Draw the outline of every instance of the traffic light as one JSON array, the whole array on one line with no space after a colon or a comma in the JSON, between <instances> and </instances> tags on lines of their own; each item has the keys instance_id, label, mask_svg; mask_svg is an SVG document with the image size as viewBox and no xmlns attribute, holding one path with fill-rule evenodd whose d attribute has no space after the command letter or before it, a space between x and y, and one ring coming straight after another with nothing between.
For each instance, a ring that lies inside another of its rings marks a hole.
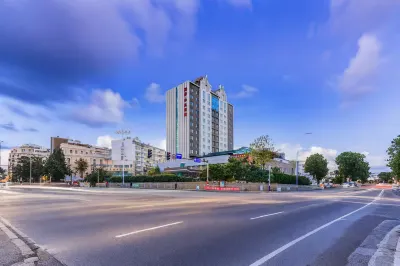
<instances>
[{"instance_id":1,"label":"traffic light","mask_svg":"<svg viewBox=\"0 0 400 266\"><path fill-rule=\"evenodd\" d=\"M169 152L167 152L167 161L170 160L171 156L171 153Z\"/></svg>"},{"instance_id":2,"label":"traffic light","mask_svg":"<svg viewBox=\"0 0 400 266\"><path fill-rule=\"evenodd\" d=\"M152 149L148 149L148 156L146 157L151 158L152 156Z\"/></svg>"}]
</instances>

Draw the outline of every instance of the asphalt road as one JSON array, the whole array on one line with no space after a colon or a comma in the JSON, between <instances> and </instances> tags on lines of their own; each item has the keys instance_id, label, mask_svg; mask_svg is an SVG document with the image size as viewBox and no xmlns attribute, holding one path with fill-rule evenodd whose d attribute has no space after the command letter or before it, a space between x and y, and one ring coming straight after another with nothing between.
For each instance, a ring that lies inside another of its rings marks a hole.
<instances>
[{"instance_id":1,"label":"asphalt road","mask_svg":"<svg viewBox=\"0 0 400 266\"><path fill-rule=\"evenodd\" d=\"M400 196L396 195L390 190L370 189L366 190L329 190L312 192L272 193L228 193L140 190L134 190L129 193L96 193L52 190L11 188L7 193L0 192L0 216L5 218L52 254L61 262L67 265L250 265L346 265L349 256L382 221L400 219Z\"/></svg>"}]
</instances>

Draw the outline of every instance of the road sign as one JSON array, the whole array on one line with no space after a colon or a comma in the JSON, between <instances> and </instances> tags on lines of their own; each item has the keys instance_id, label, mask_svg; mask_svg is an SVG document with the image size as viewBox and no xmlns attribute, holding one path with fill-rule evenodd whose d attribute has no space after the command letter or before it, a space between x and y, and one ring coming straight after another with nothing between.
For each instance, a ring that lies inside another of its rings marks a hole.
<instances>
[{"instance_id":1,"label":"road sign","mask_svg":"<svg viewBox=\"0 0 400 266\"><path fill-rule=\"evenodd\" d=\"M176 159L182 159L182 154L176 154Z\"/></svg>"},{"instance_id":2,"label":"road sign","mask_svg":"<svg viewBox=\"0 0 400 266\"><path fill-rule=\"evenodd\" d=\"M196 163L201 163L201 159L199 158L195 158L194 161Z\"/></svg>"}]
</instances>

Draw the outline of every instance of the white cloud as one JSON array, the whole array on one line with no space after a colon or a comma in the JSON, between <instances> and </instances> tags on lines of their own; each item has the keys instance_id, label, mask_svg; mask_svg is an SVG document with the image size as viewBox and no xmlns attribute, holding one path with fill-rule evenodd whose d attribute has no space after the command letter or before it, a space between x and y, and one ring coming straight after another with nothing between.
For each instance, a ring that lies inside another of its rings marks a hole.
<instances>
[{"instance_id":1,"label":"white cloud","mask_svg":"<svg viewBox=\"0 0 400 266\"><path fill-rule=\"evenodd\" d=\"M149 87L146 88L145 97L149 102L154 103L161 103L165 101L165 96L162 92L160 85L156 83L151 83Z\"/></svg>"},{"instance_id":2,"label":"white cloud","mask_svg":"<svg viewBox=\"0 0 400 266\"><path fill-rule=\"evenodd\" d=\"M296 160L296 155L298 150L299 152L299 156L298 158L301 163L299 164L303 164L310 155L318 153L323 155L328 162L328 167L331 171L335 170L337 166L336 165L335 160L338 154L338 150L323 148L324 147L313 146L309 148L304 148L299 144L294 145L287 143L276 146L278 150L285 153L286 157L286 159L291 160Z\"/></svg>"},{"instance_id":3,"label":"white cloud","mask_svg":"<svg viewBox=\"0 0 400 266\"><path fill-rule=\"evenodd\" d=\"M97 89L93 90L90 98L90 102L88 105L81 103L76 106L71 105L74 109L72 112L72 118L79 122L92 126L98 126L106 124L113 124L117 123L122 122L124 115L124 108L129 107L129 104L123 100L120 94L109 89L103 90Z\"/></svg>"},{"instance_id":4,"label":"white cloud","mask_svg":"<svg viewBox=\"0 0 400 266\"><path fill-rule=\"evenodd\" d=\"M2 169L7 169L8 167L8 160L10 152L10 150L8 149L2 149L1 152L1 156L0 167L4 168Z\"/></svg>"},{"instance_id":5,"label":"white cloud","mask_svg":"<svg viewBox=\"0 0 400 266\"><path fill-rule=\"evenodd\" d=\"M392 16L396 17L398 13L400 5L400 1L396 0L331 0L329 25L331 29L340 34L345 34L349 33L354 34L360 34L366 31L374 30L385 24Z\"/></svg>"},{"instance_id":6,"label":"white cloud","mask_svg":"<svg viewBox=\"0 0 400 266\"><path fill-rule=\"evenodd\" d=\"M137 98L133 98L129 103L129 106L132 108L140 108L140 103L138 99Z\"/></svg>"},{"instance_id":7,"label":"white cloud","mask_svg":"<svg viewBox=\"0 0 400 266\"><path fill-rule=\"evenodd\" d=\"M381 61L380 55L381 49L381 45L376 36L371 34L364 34L358 41L358 50L355 56L350 61L348 66L340 77L339 80L339 89L347 100L352 100L372 90L374 81L377 74L379 65Z\"/></svg>"},{"instance_id":8,"label":"white cloud","mask_svg":"<svg viewBox=\"0 0 400 266\"><path fill-rule=\"evenodd\" d=\"M105 135L103 136L99 136L97 139L96 145L100 147L104 147L111 148L111 143L113 139L114 141L114 138L109 135Z\"/></svg>"},{"instance_id":9,"label":"white cloud","mask_svg":"<svg viewBox=\"0 0 400 266\"><path fill-rule=\"evenodd\" d=\"M382 169L387 168L386 164L387 166L386 156L382 155L373 155L368 152L362 152L366 157L366 161L368 161L370 165L371 168Z\"/></svg>"},{"instance_id":10,"label":"white cloud","mask_svg":"<svg viewBox=\"0 0 400 266\"><path fill-rule=\"evenodd\" d=\"M162 149L166 150L166 139L163 139L159 144L159 145L156 146Z\"/></svg>"},{"instance_id":11,"label":"white cloud","mask_svg":"<svg viewBox=\"0 0 400 266\"><path fill-rule=\"evenodd\" d=\"M235 98L247 98L251 97L258 92L258 89L252 86L244 84L243 86L242 84L242 90L240 91L235 95L232 96Z\"/></svg>"}]
</instances>

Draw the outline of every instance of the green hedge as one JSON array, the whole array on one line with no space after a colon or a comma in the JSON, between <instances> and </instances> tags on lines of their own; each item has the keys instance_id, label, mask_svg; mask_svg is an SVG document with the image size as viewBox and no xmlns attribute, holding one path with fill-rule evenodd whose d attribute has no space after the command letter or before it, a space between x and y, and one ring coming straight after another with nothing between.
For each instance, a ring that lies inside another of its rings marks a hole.
<instances>
[{"instance_id":1,"label":"green hedge","mask_svg":"<svg viewBox=\"0 0 400 266\"><path fill-rule=\"evenodd\" d=\"M296 184L296 176L294 175L290 175L281 173L277 173L270 176L273 176L272 180L275 182L273 183L286 184ZM301 176L299 176L298 179L298 184L301 185L310 185L310 181L307 177Z\"/></svg>"},{"instance_id":2,"label":"green hedge","mask_svg":"<svg viewBox=\"0 0 400 266\"><path fill-rule=\"evenodd\" d=\"M129 176L125 177L125 183L131 183L129 182L136 183L157 182L191 182L196 181L192 178L180 177L174 174L159 174L161 175L147 176L142 175L140 176ZM111 177L108 181L115 183L121 183L122 181L122 177Z\"/></svg>"},{"instance_id":3,"label":"green hedge","mask_svg":"<svg viewBox=\"0 0 400 266\"><path fill-rule=\"evenodd\" d=\"M125 183L135 183L158 182L185 182L204 181L207 179L203 177L199 179L190 178L184 177L180 177L176 175L172 174L159 174L161 175L147 176L129 176L125 177ZM268 171L264 171L260 169L253 169L245 178L237 179L253 183L257 183L268 182ZM288 184L296 184L296 176L279 173L271 174L271 183ZM308 178L303 176L299 176L299 185L310 185L310 182ZM122 177L111 177L108 182L117 183L122 183ZM218 180L214 179L210 178L210 180Z\"/></svg>"}]
</instances>

